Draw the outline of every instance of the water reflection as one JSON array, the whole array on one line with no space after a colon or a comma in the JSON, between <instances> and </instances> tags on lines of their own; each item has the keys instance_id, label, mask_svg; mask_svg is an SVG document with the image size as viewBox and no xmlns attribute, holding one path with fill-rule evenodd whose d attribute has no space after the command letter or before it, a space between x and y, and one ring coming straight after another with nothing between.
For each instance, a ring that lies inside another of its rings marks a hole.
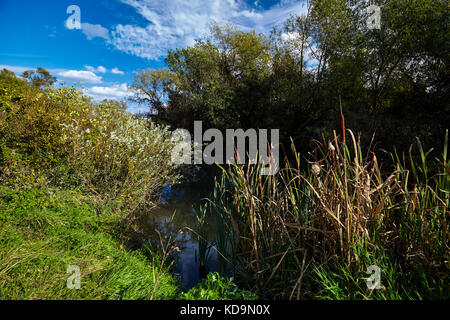
<instances>
[{"instance_id":1,"label":"water reflection","mask_svg":"<svg viewBox=\"0 0 450 320\"><path fill-rule=\"evenodd\" d=\"M214 237L216 225L214 217L208 217L204 229L204 236L209 244L208 257L204 270L200 267L199 254L198 227L196 214L192 207L199 204L203 194L197 190L175 189L168 186L163 192L162 205L144 216L147 216L142 226L145 230L146 235L153 240L159 238L157 231L167 234L172 234L176 240L176 244L181 250L175 255L176 276L187 290L193 287L210 272L220 272L219 255L214 244ZM231 267L228 265L223 273L228 276L231 276Z\"/></svg>"}]
</instances>

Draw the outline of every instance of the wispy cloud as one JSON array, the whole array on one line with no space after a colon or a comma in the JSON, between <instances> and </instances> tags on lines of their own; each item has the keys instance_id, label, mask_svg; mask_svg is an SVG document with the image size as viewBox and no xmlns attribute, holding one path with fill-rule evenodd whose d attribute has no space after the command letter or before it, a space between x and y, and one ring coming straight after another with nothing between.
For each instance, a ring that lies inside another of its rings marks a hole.
<instances>
[{"instance_id":1,"label":"wispy cloud","mask_svg":"<svg viewBox=\"0 0 450 320\"><path fill-rule=\"evenodd\" d=\"M124 3L133 7L148 22L148 26L125 25L119 24L111 32L110 42L119 50L141 57L151 59L157 59L167 54L167 50L194 44L195 39L202 39L208 32L211 21L232 23L244 30L255 29L260 32L268 33L275 25L280 24L292 14L300 14L306 11L305 0L284 0L267 10L261 9L256 2L252 7L242 0L174 0L170 1L162 0L120 0Z\"/></svg>"},{"instance_id":2,"label":"wispy cloud","mask_svg":"<svg viewBox=\"0 0 450 320\"><path fill-rule=\"evenodd\" d=\"M119 69L120 68L115 67L110 70L102 66L95 67L87 65L85 66L86 70L87 70L94 73L102 73L104 74L110 72L111 74L120 75L124 75L125 73Z\"/></svg>"},{"instance_id":3,"label":"wispy cloud","mask_svg":"<svg viewBox=\"0 0 450 320\"><path fill-rule=\"evenodd\" d=\"M196 39L201 39L208 34L210 22L231 23L246 31L253 29L267 34L273 27L282 23L291 15L304 13L306 9L306 0L280 0L280 2L268 9L263 9L257 0L251 5L243 0L149 0L120 0L121 2L134 8L139 15L146 21L148 25L119 24L109 30L100 24L82 23L81 29L88 39L101 38L119 50L140 57L154 60L166 55L168 50L193 45Z\"/></svg>"},{"instance_id":4,"label":"wispy cloud","mask_svg":"<svg viewBox=\"0 0 450 320\"><path fill-rule=\"evenodd\" d=\"M106 73L107 71L107 69L105 67L101 66L99 66L96 68L92 66L86 65L88 66L85 66L86 69L91 72Z\"/></svg>"},{"instance_id":5,"label":"wispy cloud","mask_svg":"<svg viewBox=\"0 0 450 320\"><path fill-rule=\"evenodd\" d=\"M109 33L108 29L99 24L82 23L81 26L83 32L89 40L99 37L109 41Z\"/></svg>"},{"instance_id":6,"label":"wispy cloud","mask_svg":"<svg viewBox=\"0 0 450 320\"><path fill-rule=\"evenodd\" d=\"M120 75L124 75L124 72L120 70L120 69L116 67L117 68L113 68L111 71L112 74Z\"/></svg>"}]
</instances>

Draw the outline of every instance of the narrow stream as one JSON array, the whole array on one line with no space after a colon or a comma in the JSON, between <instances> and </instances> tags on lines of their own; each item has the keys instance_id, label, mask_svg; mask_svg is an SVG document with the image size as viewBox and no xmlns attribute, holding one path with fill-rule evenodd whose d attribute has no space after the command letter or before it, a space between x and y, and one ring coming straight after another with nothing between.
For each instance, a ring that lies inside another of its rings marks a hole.
<instances>
[{"instance_id":1,"label":"narrow stream","mask_svg":"<svg viewBox=\"0 0 450 320\"><path fill-rule=\"evenodd\" d=\"M187 192L184 190L175 191L168 187L163 191L162 204L148 215L142 226L150 239L158 239L157 230L164 234L171 234L176 241L176 244L180 250L175 257L175 275L187 291L197 285L209 272L220 272L219 257L217 251L214 245L215 221L211 218L207 219L205 227L205 235L206 239L211 246L208 252L208 257L205 270L200 269L199 253L198 228L197 218L193 206L198 204L201 199L200 192L195 191ZM225 272L227 276L231 276L231 267L227 266Z\"/></svg>"}]
</instances>

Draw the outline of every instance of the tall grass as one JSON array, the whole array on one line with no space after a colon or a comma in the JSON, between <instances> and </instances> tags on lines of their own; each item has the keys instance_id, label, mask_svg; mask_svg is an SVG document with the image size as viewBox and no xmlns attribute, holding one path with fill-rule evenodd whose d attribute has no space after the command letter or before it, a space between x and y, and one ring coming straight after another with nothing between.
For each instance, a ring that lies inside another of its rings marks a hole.
<instances>
[{"instance_id":1,"label":"tall grass","mask_svg":"<svg viewBox=\"0 0 450 320\"><path fill-rule=\"evenodd\" d=\"M448 217L450 170L447 154L448 146L448 131L446 135L442 158L430 161L418 139L417 144L421 162L414 162L411 149L407 160L394 152L390 166L382 168L374 152L370 150L363 155L363 148L351 130L347 129L348 137L347 142L335 134L331 141L316 141L317 148L309 155L309 161L302 162L293 145L294 161L287 161L284 169L274 176L261 176L261 164L251 166L233 165L227 170L223 169L223 177L216 184L211 202L216 213L224 223L222 234L232 246L231 254L223 251L233 263L236 276L247 287L263 297L290 299L312 298L349 299L395 299L448 298L449 251L448 232ZM366 268L371 265L380 266L382 289L369 290L365 281L369 276Z\"/></svg>"}]
</instances>

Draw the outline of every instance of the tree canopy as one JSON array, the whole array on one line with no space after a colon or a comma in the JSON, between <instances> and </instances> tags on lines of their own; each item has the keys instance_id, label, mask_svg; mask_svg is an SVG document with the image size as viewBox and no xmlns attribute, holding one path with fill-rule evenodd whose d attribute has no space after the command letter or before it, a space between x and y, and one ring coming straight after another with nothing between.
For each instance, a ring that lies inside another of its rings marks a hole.
<instances>
[{"instance_id":1,"label":"tree canopy","mask_svg":"<svg viewBox=\"0 0 450 320\"><path fill-rule=\"evenodd\" d=\"M447 2L442 0L420 0L376 1L381 8L381 29L369 29L366 22L368 18L367 1L357 0L311 0L306 15L292 17L268 36L251 31L245 32L228 25L213 25L208 39L196 42L193 46L170 51L165 61L167 68L160 70L145 70L137 75L131 88L136 92L135 100L149 105L149 116L156 121L178 128L191 128L195 120L202 120L205 126L221 129L230 128L279 128L284 143L292 137L301 148L309 143L311 137L317 137L338 127L341 106L349 127L362 133L362 139L371 139L374 132L381 145L389 147L395 144L406 149L416 135L431 144L441 139L450 120L449 115L449 10Z\"/></svg>"},{"instance_id":2,"label":"tree canopy","mask_svg":"<svg viewBox=\"0 0 450 320\"><path fill-rule=\"evenodd\" d=\"M22 77L28 81L34 86L39 88L52 86L56 81L56 77L52 76L49 71L41 67L39 67L35 70L28 70L23 72Z\"/></svg>"}]
</instances>

